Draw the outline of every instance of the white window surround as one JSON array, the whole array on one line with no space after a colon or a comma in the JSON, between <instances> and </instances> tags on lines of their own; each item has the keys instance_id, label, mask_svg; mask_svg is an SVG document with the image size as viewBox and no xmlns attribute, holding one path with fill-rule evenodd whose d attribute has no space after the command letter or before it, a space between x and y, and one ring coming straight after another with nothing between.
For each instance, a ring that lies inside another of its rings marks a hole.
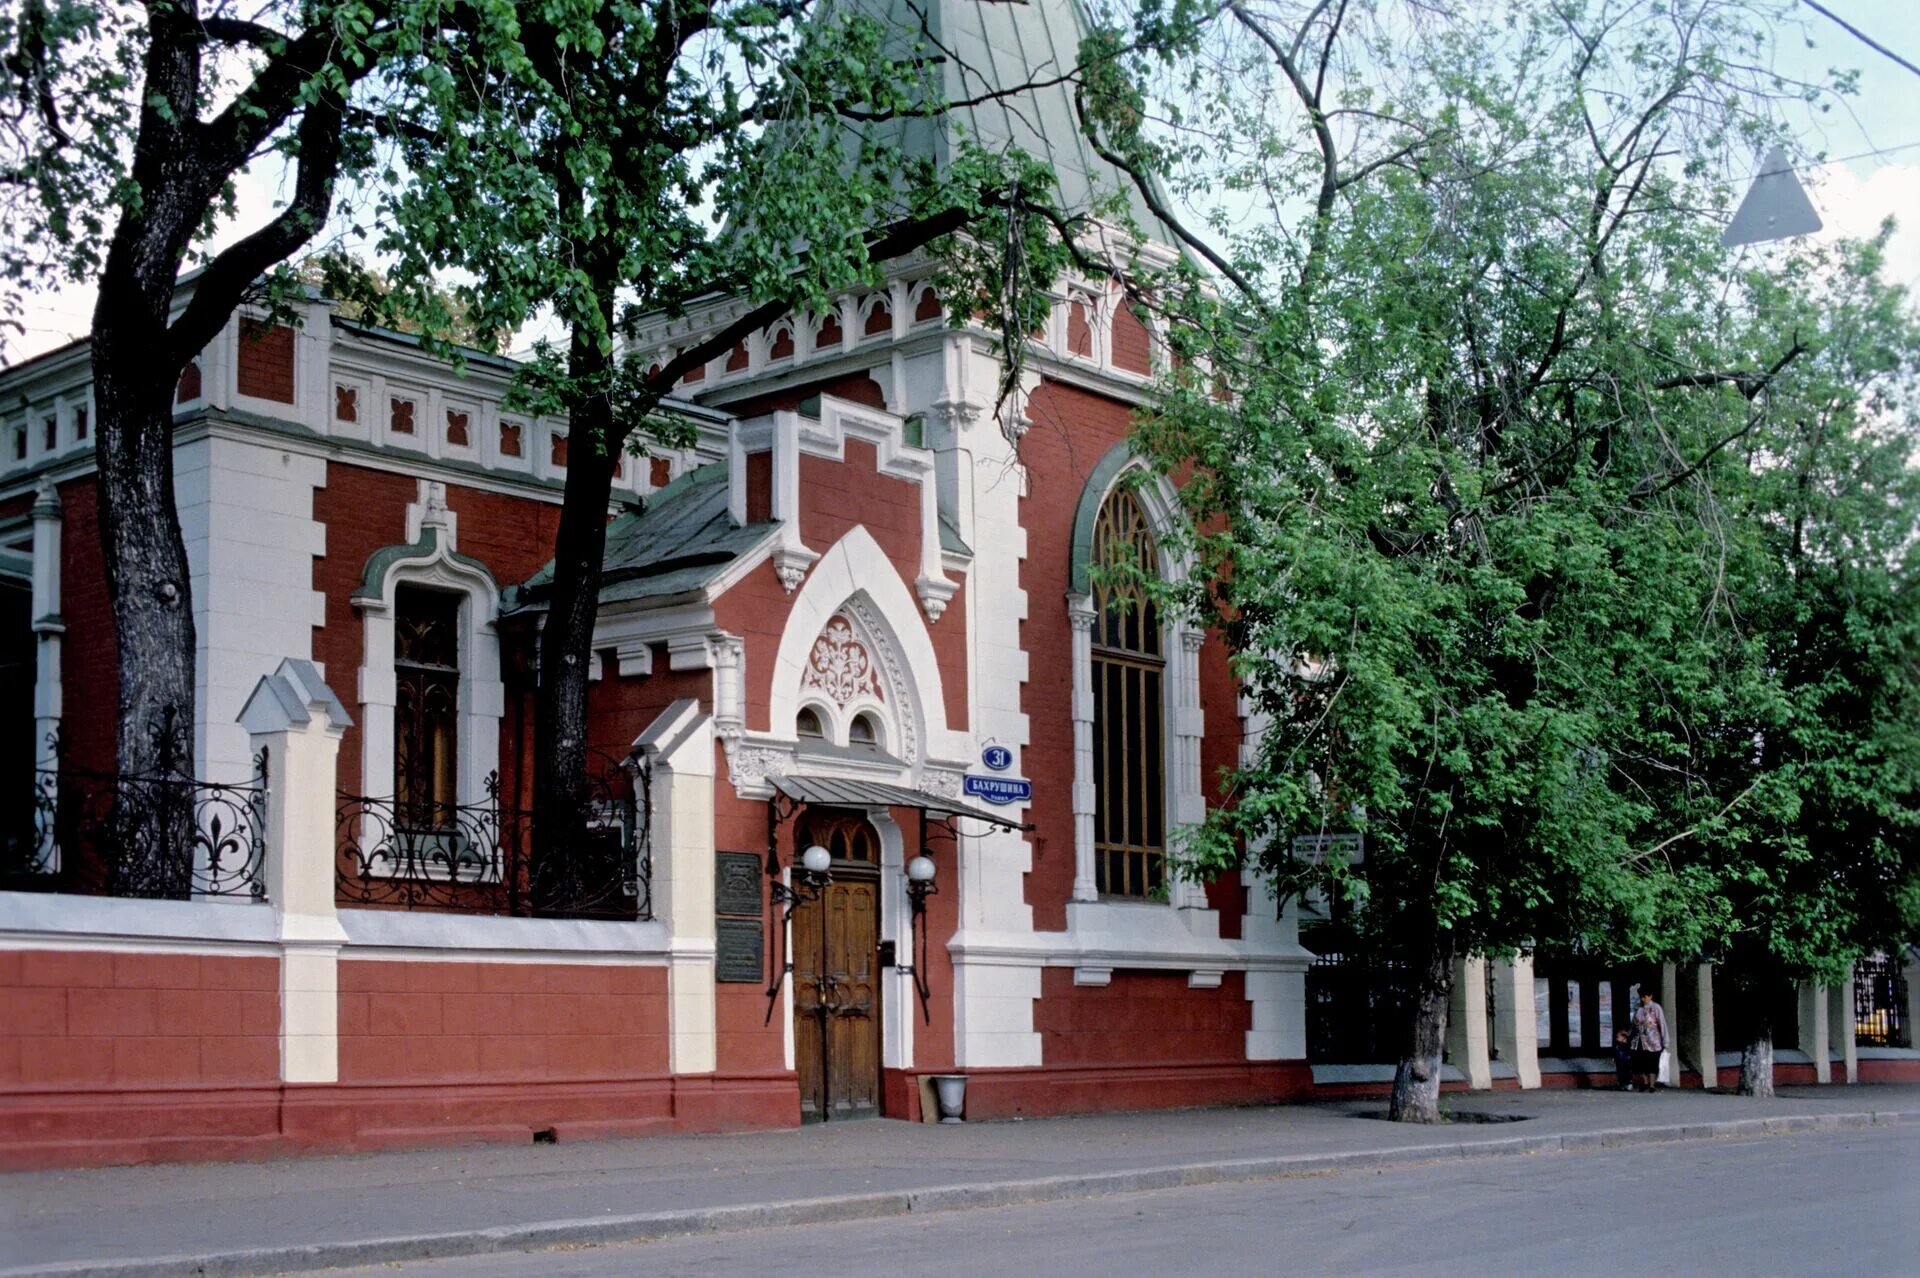
<instances>
[{"instance_id":1,"label":"white window surround","mask_svg":"<svg viewBox=\"0 0 1920 1278\"><path fill-rule=\"evenodd\" d=\"M408 543L378 550L370 559L352 602L362 615L365 652L360 670L362 795L390 797L394 786L394 743L397 684L394 662L395 591L401 584L432 587L462 595L460 611L460 658L457 795L462 805L484 802L487 777L498 769L500 722L504 714L504 688L500 675L500 654L496 623L500 592L490 572L478 561L457 552L456 515L446 506L444 484L421 480L418 499L406 509Z\"/></svg>"},{"instance_id":2,"label":"white window surround","mask_svg":"<svg viewBox=\"0 0 1920 1278\"><path fill-rule=\"evenodd\" d=\"M791 746L796 714L802 704L820 704L819 696L802 696L802 681L814 642L834 615L847 615L876 659L887 696L881 723L887 749L910 763L964 769L975 748L971 733L948 729L942 678L931 638L917 602L892 561L864 527L855 526L820 557L793 598L770 676L767 742ZM844 722L836 715L828 730L844 741Z\"/></svg>"},{"instance_id":3,"label":"white window surround","mask_svg":"<svg viewBox=\"0 0 1920 1278\"><path fill-rule=\"evenodd\" d=\"M1123 443L1109 452L1093 470L1079 503L1073 547L1072 586L1066 600L1072 631L1072 711L1075 736L1073 802L1076 861L1073 902L1121 912L1089 923L1100 930L1123 933L1141 928L1126 921L1126 914L1152 907L1152 902L1102 900L1097 889L1094 827L1096 788L1093 770L1094 711L1091 632L1097 620L1088 574L1093 519L1113 491L1130 476L1146 469ZM1205 820L1206 808L1201 778L1200 744L1204 733L1204 715L1199 696L1199 659L1205 632L1176 621L1163 627L1164 784L1168 831ZM1152 474L1135 492L1156 538L1160 574L1168 581L1185 580L1188 564L1167 551L1165 537L1179 519L1176 495L1166 478ZM1201 885L1169 876L1167 904L1182 910L1206 911L1208 901Z\"/></svg>"},{"instance_id":4,"label":"white window surround","mask_svg":"<svg viewBox=\"0 0 1920 1278\"><path fill-rule=\"evenodd\" d=\"M827 573L810 577L786 623L770 696L769 731L738 735L727 740L732 781L743 798L762 798L772 793L767 778L791 772L804 758L806 770L956 792L971 738L944 728L944 707L930 643L896 571L888 564L885 577L877 576L885 556L864 529L856 528L821 560ZM814 645L834 619L843 619L868 655L878 694L866 688L838 703L827 689L805 682ZM877 739L872 745L853 745L848 734L855 717L870 719ZM796 718L805 709L817 714L824 732L821 738L800 737ZM905 613L907 642L899 641L903 629L889 622L883 600L891 582L894 614ZM871 567L873 590L852 588L850 564ZM829 604L834 589L853 589L851 593ZM931 691L921 681L932 679Z\"/></svg>"}]
</instances>

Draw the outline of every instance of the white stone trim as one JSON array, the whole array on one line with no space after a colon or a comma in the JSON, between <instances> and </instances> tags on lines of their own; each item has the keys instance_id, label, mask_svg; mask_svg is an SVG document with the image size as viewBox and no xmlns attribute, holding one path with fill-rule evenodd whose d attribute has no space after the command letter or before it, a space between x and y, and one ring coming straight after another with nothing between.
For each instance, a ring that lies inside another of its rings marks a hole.
<instances>
[{"instance_id":1,"label":"white stone trim","mask_svg":"<svg viewBox=\"0 0 1920 1278\"><path fill-rule=\"evenodd\" d=\"M1079 984L1105 984L1101 974L1116 969L1177 970L1191 972L1304 972L1314 957L1304 949L1197 935L1188 929L1177 912L1136 903L1074 902L1068 904L1069 924L1067 932L993 933L963 928L948 944L955 961L978 966L1027 967L1070 967L1087 973Z\"/></svg>"},{"instance_id":2,"label":"white stone trim","mask_svg":"<svg viewBox=\"0 0 1920 1278\"><path fill-rule=\"evenodd\" d=\"M1297 965L1281 970L1248 970L1245 979L1245 998L1250 1005L1251 1023L1245 1037L1247 1060L1298 1060L1306 1057L1305 1013L1306 1009L1305 967ZM1241 925L1241 943L1257 951L1298 957L1307 953L1298 943L1299 916L1296 901L1277 902L1270 881L1255 871L1243 870L1240 877L1246 893L1246 908Z\"/></svg>"},{"instance_id":3,"label":"white stone trim","mask_svg":"<svg viewBox=\"0 0 1920 1278\"><path fill-rule=\"evenodd\" d=\"M865 813L878 834L880 849L880 877L877 885L879 940L895 942L896 966L890 969L876 968L876 986L881 1008L881 1052L883 1068L907 1069L914 1065L915 1033L919 1009L916 989L909 968L913 964L910 903L906 891L904 835L887 808L870 808Z\"/></svg>"},{"instance_id":4,"label":"white stone trim","mask_svg":"<svg viewBox=\"0 0 1920 1278\"><path fill-rule=\"evenodd\" d=\"M666 965L670 951L665 923L551 919L394 910L341 909L337 916L347 938L341 956L348 960L393 959L431 961Z\"/></svg>"},{"instance_id":5,"label":"white stone trim","mask_svg":"<svg viewBox=\"0 0 1920 1278\"><path fill-rule=\"evenodd\" d=\"M285 658L272 675L259 679L238 716L253 751L269 750L274 769L261 833L267 849L266 886L282 946L280 969L280 1057L282 1082L327 1083L339 1079L338 960L346 937L338 920L335 895L334 786L339 741L351 720L310 661Z\"/></svg>"},{"instance_id":6,"label":"white stone trim","mask_svg":"<svg viewBox=\"0 0 1920 1278\"><path fill-rule=\"evenodd\" d=\"M596 617L592 649L596 653L612 650L620 676L641 676L653 673L653 645L664 645L668 650L670 668L677 671L718 668L737 657L736 668L744 659L743 651L737 651L741 641L716 626L714 609L706 603L686 603L664 608L646 608L627 602L607 606Z\"/></svg>"},{"instance_id":7,"label":"white stone trim","mask_svg":"<svg viewBox=\"0 0 1920 1278\"><path fill-rule=\"evenodd\" d=\"M972 751L971 735L947 727L943 685L934 649L916 603L890 559L866 529L856 526L822 556L792 601L770 677L767 745L792 748L795 716L802 701L801 682L814 641L833 615L855 608L899 704L891 708L888 717L901 734L894 753L924 769L928 765L964 766ZM763 784L740 789L744 797L766 797ZM740 756L735 752L736 787L741 787Z\"/></svg>"},{"instance_id":8,"label":"white stone trim","mask_svg":"<svg viewBox=\"0 0 1920 1278\"><path fill-rule=\"evenodd\" d=\"M911 689L897 653L892 650L877 618L865 601L853 597L833 616L845 619L854 642L863 647L871 664L881 695L862 690L840 703L808 678L808 670L803 671L795 709L796 721L800 706L814 710L821 719L828 744L851 748L850 727L856 716L867 715L877 728L877 752L915 763L921 751L918 717ZM799 749L797 728L788 723L785 733L773 732L793 739ZM815 645L826 635L824 630L815 636ZM858 766L861 760L847 760Z\"/></svg>"},{"instance_id":9,"label":"white stone trim","mask_svg":"<svg viewBox=\"0 0 1920 1278\"><path fill-rule=\"evenodd\" d=\"M769 518L779 526L770 553L779 580L789 593L796 589L819 554L802 541L799 516L799 414L791 412L780 412L740 425L730 434L728 462L729 512L736 525L748 524L747 459L750 453L769 452Z\"/></svg>"},{"instance_id":10,"label":"white stone trim","mask_svg":"<svg viewBox=\"0 0 1920 1278\"><path fill-rule=\"evenodd\" d=\"M59 766L57 743L63 718L62 648L65 626L61 614L61 550L63 523L61 501L50 477L42 475L31 510L32 532L32 565L30 619L36 651L33 697L34 728L33 757L35 770L51 773ZM61 852L57 841L50 841L45 870L59 870ZM47 778L42 792L49 800L58 796L50 790L58 779Z\"/></svg>"},{"instance_id":11,"label":"white stone trim","mask_svg":"<svg viewBox=\"0 0 1920 1278\"><path fill-rule=\"evenodd\" d=\"M1074 742L1074 766L1071 792L1075 856L1075 871L1072 900L1090 902L1098 900L1095 847L1097 788L1093 772L1095 714L1092 685L1091 631L1099 618L1090 595L1069 595L1067 607L1071 631L1071 708Z\"/></svg>"},{"instance_id":12,"label":"white stone trim","mask_svg":"<svg viewBox=\"0 0 1920 1278\"><path fill-rule=\"evenodd\" d=\"M404 554L390 562L378 585L378 598L356 598L364 629L364 654L359 676L359 699L363 707L361 794L379 797L393 793L395 712L397 687L394 659L394 599L400 584L431 586L460 594L461 663L459 689L458 798L463 805L485 801L485 780L499 765L499 726L505 710L496 619L500 593L490 574L457 554L457 516L446 506L444 484L421 479L418 498L407 510L407 545L416 546L431 532L433 544L417 554Z\"/></svg>"},{"instance_id":13,"label":"white stone trim","mask_svg":"<svg viewBox=\"0 0 1920 1278\"><path fill-rule=\"evenodd\" d=\"M174 459L177 506L191 577L193 616L200 649L196 669L197 708L193 747L198 774L214 781L242 781L252 777L252 753L235 717L259 678L284 660L310 657L314 626L324 622L324 594L313 589L314 560L325 551L325 527L313 518L314 492L326 484L326 463L255 436L241 440L209 432L177 442Z\"/></svg>"},{"instance_id":14,"label":"white stone trim","mask_svg":"<svg viewBox=\"0 0 1920 1278\"><path fill-rule=\"evenodd\" d=\"M729 507L736 522L745 523L747 453L771 450L769 516L782 525L772 555L783 586L794 591L818 555L802 541L799 514L799 457L806 454L843 463L848 438L869 442L875 447L878 473L915 484L919 493L920 551L915 590L929 621L937 621L959 585L947 576L940 548L935 454L927 449L905 443L905 418L832 396L821 396L818 420L788 410L740 423L729 445Z\"/></svg>"},{"instance_id":15,"label":"white stone trim","mask_svg":"<svg viewBox=\"0 0 1920 1278\"><path fill-rule=\"evenodd\" d=\"M0 892L0 949L127 952L164 952L221 955L245 954L278 956L278 931L273 911L257 903L207 900L174 901L36 893Z\"/></svg>"}]
</instances>

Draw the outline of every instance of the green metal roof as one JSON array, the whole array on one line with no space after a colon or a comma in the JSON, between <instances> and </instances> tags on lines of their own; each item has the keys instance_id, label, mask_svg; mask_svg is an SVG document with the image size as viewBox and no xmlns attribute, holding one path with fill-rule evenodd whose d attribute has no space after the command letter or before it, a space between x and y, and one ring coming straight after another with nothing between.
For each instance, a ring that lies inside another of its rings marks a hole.
<instances>
[{"instance_id":1,"label":"green metal roof","mask_svg":"<svg viewBox=\"0 0 1920 1278\"><path fill-rule=\"evenodd\" d=\"M686 473L647 499L644 509L620 515L608 527L600 596L601 603L670 598L703 589L739 557L759 547L774 532L775 523L736 525L729 515L725 465L716 461ZM552 576L551 561L510 595L509 610L543 607Z\"/></svg>"},{"instance_id":2,"label":"green metal roof","mask_svg":"<svg viewBox=\"0 0 1920 1278\"><path fill-rule=\"evenodd\" d=\"M911 156L931 159L944 169L966 139L998 152L1017 147L1053 166L1065 209L1080 214L1120 191L1127 194L1132 214L1144 235L1172 246L1177 240L1149 210L1132 180L1097 155L1083 134L1071 83L1057 81L1076 70L1080 42L1092 25L1081 0L844 0L881 20L898 33L895 56L905 56L919 44L922 56L939 59L929 69L945 102L972 102L933 119L922 117L871 124L861 131L872 141L898 144ZM999 92L1007 96L976 102Z\"/></svg>"},{"instance_id":3,"label":"green metal roof","mask_svg":"<svg viewBox=\"0 0 1920 1278\"><path fill-rule=\"evenodd\" d=\"M763 547L778 526L774 521L738 526L729 515L726 465L715 461L686 473L647 499L644 508L618 515L608 526L600 596L600 604L644 600L662 601L701 591L742 556ZM503 612L512 613L544 609L552 577L551 561L525 582L504 592ZM938 523L942 549L966 555L973 553L943 514Z\"/></svg>"}]
</instances>

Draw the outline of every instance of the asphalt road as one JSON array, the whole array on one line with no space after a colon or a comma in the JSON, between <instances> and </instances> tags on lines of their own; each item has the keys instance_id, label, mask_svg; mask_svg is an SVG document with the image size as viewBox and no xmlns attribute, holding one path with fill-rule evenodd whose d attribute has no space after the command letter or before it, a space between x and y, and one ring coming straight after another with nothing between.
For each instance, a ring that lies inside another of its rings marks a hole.
<instances>
[{"instance_id":1,"label":"asphalt road","mask_svg":"<svg viewBox=\"0 0 1920 1278\"><path fill-rule=\"evenodd\" d=\"M332 1273L413 1278L607 1278L614 1275L832 1274L839 1278L899 1278L904 1274L1018 1275L1022 1278L1106 1278L1131 1274L1306 1275L1330 1274L1529 1275L1773 1274L1870 1276L1920 1274L1920 1127L1730 1140L1437 1164L851 1223L675 1239L630 1245L393 1264Z\"/></svg>"}]
</instances>

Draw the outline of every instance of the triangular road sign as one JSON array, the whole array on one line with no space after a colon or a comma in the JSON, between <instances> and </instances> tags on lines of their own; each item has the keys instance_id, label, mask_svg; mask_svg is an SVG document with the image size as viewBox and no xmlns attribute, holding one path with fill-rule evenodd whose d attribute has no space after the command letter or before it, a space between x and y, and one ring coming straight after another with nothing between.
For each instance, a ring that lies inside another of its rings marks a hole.
<instances>
[{"instance_id":1,"label":"triangular road sign","mask_svg":"<svg viewBox=\"0 0 1920 1278\"><path fill-rule=\"evenodd\" d=\"M1768 151L1760 171L1721 238L1723 247L1732 247L1808 234L1820 230L1823 223L1800 183L1781 146L1776 145Z\"/></svg>"}]
</instances>

